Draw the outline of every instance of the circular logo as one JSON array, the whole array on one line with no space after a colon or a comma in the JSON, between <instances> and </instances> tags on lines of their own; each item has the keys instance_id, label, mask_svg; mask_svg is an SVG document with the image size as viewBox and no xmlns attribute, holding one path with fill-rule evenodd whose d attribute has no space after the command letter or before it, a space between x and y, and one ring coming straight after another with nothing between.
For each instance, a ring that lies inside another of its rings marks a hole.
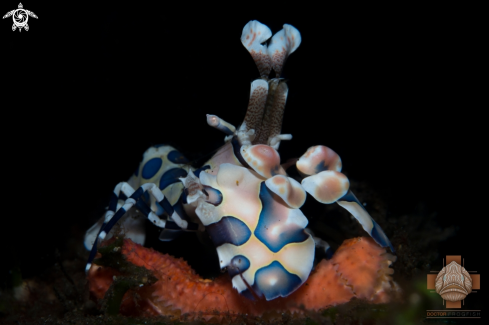
<instances>
[{"instance_id":1,"label":"circular logo","mask_svg":"<svg viewBox=\"0 0 489 325\"><path fill-rule=\"evenodd\" d=\"M28 15L26 11L23 9L17 9L13 14L13 18L14 24L18 27L24 27L27 23L28 19Z\"/></svg>"}]
</instances>

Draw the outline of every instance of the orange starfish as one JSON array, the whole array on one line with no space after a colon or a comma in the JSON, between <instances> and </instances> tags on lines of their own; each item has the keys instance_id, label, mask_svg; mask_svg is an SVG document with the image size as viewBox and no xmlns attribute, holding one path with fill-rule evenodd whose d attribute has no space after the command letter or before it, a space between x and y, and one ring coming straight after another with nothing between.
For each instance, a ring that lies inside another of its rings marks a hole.
<instances>
[{"instance_id":1,"label":"orange starfish","mask_svg":"<svg viewBox=\"0 0 489 325\"><path fill-rule=\"evenodd\" d=\"M305 283L296 291L289 296L268 301L260 299L253 301L246 299L233 288L229 277L226 273L213 280L203 279L183 260L144 247L125 238L122 248L122 253L128 262L145 268L151 271L158 281L152 285L130 290L124 296L120 311L122 314L134 316L169 315L177 317L186 313L188 319L241 316L246 315L261 316L287 311L293 313L303 313L307 311L315 311L345 303L354 297L374 303L385 303L391 301L392 293L399 289L390 276L394 271L389 267L396 258L380 247L370 238L360 237L344 241L331 260L322 260L314 269ZM97 299L102 299L112 283L114 275L120 274L112 268L93 265L88 274L89 288L92 295Z\"/></svg>"}]
</instances>

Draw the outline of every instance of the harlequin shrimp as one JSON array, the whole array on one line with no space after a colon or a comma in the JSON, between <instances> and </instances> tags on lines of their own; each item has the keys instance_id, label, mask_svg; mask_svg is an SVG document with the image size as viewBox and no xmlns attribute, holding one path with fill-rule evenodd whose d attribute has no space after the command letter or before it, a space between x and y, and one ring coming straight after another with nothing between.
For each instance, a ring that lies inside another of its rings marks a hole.
<instances>
[{"instance_id":1,"label":"harlequin shrimp","mask_svg":"<svg viewBox=\"0 0 489 325\"><path fill-rule=\"evenodd\" d=\"M216 115L207 115L207 124L227 134L224 145L200 168L189 167L187 159L170 145L152 146L144 153L142 162L128 181L120 183L114 189L108 209L100 221L88 230L85 237L85 247L91 251L86 268L88 273L100 242L110 237L114 227L123 227L127 238L142 245L146 241L143 226L144 218L136 218L140 213L161 229L160 240L171 241L182 231L206 231L216 248L221 269L227 269L234 288L247 298L262 297L268 300L288 296L299 288L308 278L312 268L316 247L327 251L330 245L315 236L307 229L308 220L300 209L305 202L307 193L323 204L336 203L351 214L379 246L393 248L388 238L349 188L349 179L341 172L342 162L337 153L322 144L311 147L297 161L295 165L302 178L301 182L291 178L281 164L278 151L281 141L293 139L291 134L281 134L282 120L289 87L280 76L286 58L300 46L301 36L297 29L287 24L273 36L269 28L257 21L250 21L243 29L241 40L255 62L261 77L252 82L248 107L242 124L237 128ZM276 78L269 78L272 69Z\"/></svg>"}]
</instances>

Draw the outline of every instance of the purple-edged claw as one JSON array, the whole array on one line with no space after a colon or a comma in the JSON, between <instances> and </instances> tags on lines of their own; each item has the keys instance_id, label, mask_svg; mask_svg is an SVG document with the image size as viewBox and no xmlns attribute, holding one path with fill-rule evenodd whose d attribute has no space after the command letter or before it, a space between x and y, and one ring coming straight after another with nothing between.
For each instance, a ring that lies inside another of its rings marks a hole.
<instances>
[{"instance_id":1,"label":"purple-edged claw","mask_svg":"<svg viewBox=\"0 0 489 325\"><path fill-rule=\"evenodd\" d=\"M252 56L259 70L260 74L262 78L267 79L271 69L271 61L267 50L267 46L261 44L269 39L272 35L271 30L265 25L255 20L254 20L247 23L243 29L241 40L242 43Z\"/></svg>"},{"instance_id":2,"label":"purple-edged claw","mask_svg":"<svg viewBox=\"0 0 489 325\"><path fill-rule=\"evenodd\" d=\"M241 149L242 155L245 160L251 168L261 176L266 178L270 178L278 174L282 175L286 174L284 170L280 164L280 157L277 151L271 147L262 144L247 147L243 146Z\"/></svg>"},{"instance_id":3,"label":"purple-edged claw","mask_svg":"<svg viewBox=\"0 0 489 325\"><path fill-rule=\"evenodd\" d=\"M356 220L360 223L362 227L380 246L385 247L390 247L391 251L395 253L395 251L390 241L382 229L369 214L365 208L351 191L348 191L344 196L338 199L337 203L342 207L351 213Z\"/></svg>"},{"instance_id":4,"label":"purple-edged claw","mask_svg":"<svg viewBox=\"0 0 489 325\"><path fill-rule=\"evenodd\" d=\"M306 193L300 184L300 183L289 177L281 175L277 175L270 178L265 181L266 186L273 192L282 198L286 204L292 208L297 209L301 207L304 203L306 198Z\"/></svg>"},{"instance_id":5,"label":"purple-edged claw","mask_svg":"<svg viewBox=\"0 0 489 325\"><path fill-rule=\"evenodd\" d=\"M325 146L317 145L309 148L304 155L300 157L296 164L298 170L302 173L308 175L313 175L327 170L331 170L340 172L342 168L342 163L340 158L338 154L331 149Z\"/></svg>"},{"instance_id":6,"label":"purple-edged claw","mask_svg":"<svg viewBox=\"0 0 489 325\"><path fill-rule=\"evenodd\" d=\"M315 175L307 177L302 180L302 187L318 201L325 204L329 204L333 203L342 197L348 192L349 186L349 180L345 175L339 172L331 170L327 170Z\"/></svg>"},{"instance_id":7,"label":"purple-edged claw","mask_svg":"<svg viewBox=\"0 0 489 325\"><path fill-rule=\"evenodd\" d=\"M276 77L279 78L281 73L282 68L287 57L296 50L299 46L301 42L301 36L298 30L294 27L287 24L283 24L283 29L276 33L272 38L269 45L268 49L268 53L271 59L272 67L276 74Z\"/></svg>"}]
</instances>

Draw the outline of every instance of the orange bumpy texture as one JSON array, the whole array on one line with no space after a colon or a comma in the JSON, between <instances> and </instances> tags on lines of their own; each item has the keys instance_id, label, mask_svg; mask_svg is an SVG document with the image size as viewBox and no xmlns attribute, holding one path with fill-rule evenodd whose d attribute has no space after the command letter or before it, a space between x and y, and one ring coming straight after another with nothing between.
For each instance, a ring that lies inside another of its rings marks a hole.
<instances>
[{"instance_id":1,"label":"orange bumpy texture","mask_svg":"<svg viewBox=\"0 0 489 325\"><path fill-rule=\"evenodd\" d=\"M232 286L229 276L225 273L214 280L202 279L185 261L144 247L126 239L122 248L122 253L129 262L152 271L158 281L152 285L129 291L124 296L120 311L123 314L133 316L168 315L178 317L187 313L187 319L209 319L213 317L230 317L234 315L243 315L264 316L283 312L300 313L312 310L316 311L347 302L354 297L376 303L385 303L390 300L393 292L398 290L390 276L394 271L389 267L396 258L388 253L371 239L362 237L346 240L329 260L323 260L314 268L306 282L296 291L287 297L268 301L264 300L252 301L241 296ZM118 275L117 271L110 268L93 265L88 276L90 293L97 299L102 299L110 286L114 275Z\"/></svg>"}]
</instances>

